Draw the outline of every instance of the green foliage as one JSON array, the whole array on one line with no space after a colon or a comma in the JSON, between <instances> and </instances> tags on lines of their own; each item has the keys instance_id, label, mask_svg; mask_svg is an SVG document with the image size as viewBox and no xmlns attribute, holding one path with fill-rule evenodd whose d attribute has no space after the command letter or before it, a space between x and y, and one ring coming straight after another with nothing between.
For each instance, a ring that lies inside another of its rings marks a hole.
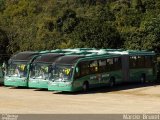
<instances>
[{"instance_id":1,"label":"green foliage","mask_svg":"<svg viewBox=\"0 0 160 120\"><path fill-rule=\"evenodd\" d=\"M144 6L141 0L132 0L131 3L132 3L132 7L137 10L139 11L143 11L144 13L145 9Z\"/></svg>"},{"instance_id":2,"label":"green foliage","mask_svg":"<svg viewBox=\"0 0 160 120\"><path fill-rule=\"evenodd\" d=\"M107 48L115 48L138 49L142 49L155 50L160 53L160 11L160 1L156 0L0 0L0 40L1 54L10 54L14 53L18 51L33 50L40 50L62 48L86 47Z\"/></svg>"},{"instance_id":3,"label":"green foliage","mask_svg":"<svg viewBox=\"0 0 160 120\"><path fill-rule=\"evenodd\" d=\"M117 30L108 22L101 23L101 21L95 20L85 20L79 24L76 28L74 32L72 34L71 40L72 39L74 44L72 45L75 47L81 47L85 46L86 47L105 48L116 48L121 47L122 42L120 38L120 36ZM119 42L119 44L117 47L117 43L115 42Z\"/></svg>"},{"instance_id":4,"label":"green foliage","mask_svg":"<svg viewBox=\"0 0 160 120\"><path fill-rule=\"evenodd\" d=\"M156 0L144 0L143 3L146 10L150 10L155 9L155 5L157 1L158 0L154 1Z\"/></svg>"},{"instance_id":5,"label":"green foliage","mask_svg":"<svg viewBox=\"0 0 160 120\"><path fill-rule=\"evenodd\" d=\"M5 8L5 0L0 0L0 12L2 12Z\"/></svg>"},{"instance_id":6,"label":"green foliage","mask_svg":"<svg viewBox=\"0 0 160 120\"><path fill-rule=\"evenodd\" d=\"M150 22L146 23L145 27L145 31L147 34L146 38L145 36L147 42L150 46L151 49L152 47L152 50L157 50L155 51L160 52L160 23L159 25L160 21L160 15L155 18L152 18Z\"/></svg>"},{"instance_id":7,"label":"green foliage","mask_svg":"<svg viewBox=\"0 0 160 120\"><path fill-rule=\"evenodd\" d=\"M125 48L130 49L140 50L143 49L142 38L143 40L144 35L143 31L137 31L139 30L133 32L129 32L126 34L125 35L126 40L124 44Z\"/></svg>"}]
</instances>

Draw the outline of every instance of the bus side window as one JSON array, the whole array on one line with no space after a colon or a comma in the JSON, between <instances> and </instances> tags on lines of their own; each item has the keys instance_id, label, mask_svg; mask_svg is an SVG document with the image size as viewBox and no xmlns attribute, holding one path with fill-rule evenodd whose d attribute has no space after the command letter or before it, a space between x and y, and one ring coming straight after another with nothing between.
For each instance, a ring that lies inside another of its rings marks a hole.
<instances>
[{"instance_id":1,"label":"bus side window","mask_svg":"<svg viewBox=\"0 0 160 120\"><path fill-rule=\"evenodd\" d=\"M87 61L83 61L85 62L81 62L80 65L81 66L80 69L80 75L81 77L85 76L89 74L89 62Z\"/></svg>"},{"instance_id":2,"label":"bus side window","mask_svg":"<svg viewBox=\"0 0 160 120\"><path fill-rule=\"evenodd\" d=\"M111 59L107 59L107 71L113 71L114 69L113 58L109 58Z\"/></svg>"},{"instance_id":3,"label":"bus side window","mask_svg":"<svg viewBox=\"0 0 160 120\"><path fill-rule=\"evenodd\" d=\"M103 60L99 60L99 73L107 72L106 71L106 64L107 66L106 61L105 59Z\"/></svg>"},{"instance_id":4,"label":"bus side window","mask_svg":"<svg viewBox=\"0 0 160 120\"><path fill-rule=\"evenodd\" d=\"M145 66L146 68L150 68L154 65L152 63L153 61L153 57L151 56L145 56Z\"/></svg>"},{"instance_id":5,"label":"bus side window","mask_svg":"<svg viewBox=\"0 0 160 120\"><path fill-rule=\"evenodd\" d=\"M93 74L97 73L98 71L98 61L96 60L92 61L90 63L90 73Z\"/></svg>"},{"instance_id":6,"label":"bus side window","mask_svg":"<svg viewBox=\"0 0 160 120\"><path fill-rule=\"evenodd\" d=\"M135 56L130 56L129 59L129 64L130 68L136 68L136 63L137 65L136 60L137 62L137 57Z\"/></svg>"},{"instance_id":7,"label":"bus side window","mask_svg":"<svg viewBox=\"0 0 160 120\"><path fill-rule=\"evenodd\" d=\"M145 63L144 56L137 56L137 68L141 68L145 67Z\"/></svg>"},{"instance_id":8,"label":"bus side window","mask_svg":"<svg viewBox=\"0 0 160 120\"><path fill-rule=\"evenodd\" d=\"M118 58L114 58L114 66L115 70L117 70L121 69L121 60L118 56Z\"/></svg>"}]
</instances>

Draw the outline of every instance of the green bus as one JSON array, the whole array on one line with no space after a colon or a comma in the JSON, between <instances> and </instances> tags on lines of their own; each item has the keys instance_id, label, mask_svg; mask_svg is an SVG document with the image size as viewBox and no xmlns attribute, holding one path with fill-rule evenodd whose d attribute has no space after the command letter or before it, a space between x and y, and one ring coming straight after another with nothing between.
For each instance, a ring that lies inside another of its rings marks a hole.
<instances>
[{"instance_id":1,"label":"green bus","mask_svg":"<svg viewBox=\"0 0 160 120\"><path fill-rule=\"evenodd\" d=\"M21 86L25 87L28 86L28 79L29 75L28 72L30 68L30 66L33 60L38 56L40 55L38 54L43 54L49 52L49 51L36 52L32 51L23 51L25 52L20 52L14 55L9 59L6 73L4 80L4 85L7 86L14 86L16 87Z\"/></svg>"},{"instance_id":2,"label":"green bus","mask_svg":"<svg viewBox=\"0 0 160 120\"><path fill-rule=\"evenodd\" d=\"M57 50L53 50L49 51L50 50L42 51L28 51L20 52L14 55L9 59L8 64L7 70L4 78L4 85L7 86L13 86L17 87L19 86L28 87L28 83L30 68L31 63L39 56L43 54L50 53L60 53L65 52L60 49L55 49ZM67 50L70 51L72 50Z\"/></svg>"},{"instance_id":3,"label":"green bus","mask_svg":"<svg viewBox=\"0 0 160 120\"><path fill-rule=\"evenodd\" d=\"M54 63L59 57L67 55L67 56L72 55L89 55L98 54L96 53L100 50L92 51L90 51L92 49L65 49L61 51L63 52L61 53L50 53L44 54L36 58L33 62L31 66L31 68L29 78L29 87L32 88L38 88L42 89L43 88L48 89L48 82L51 77L52 79L52 71L53 73L52 68L52 64L54 64ZM105 52L104 49L103 51ZM86 50L90 50L88 51Z\"/></svg>"},{"instance_id":4,"label":"green bus","mask_svg":"<svg viewBox=\"0 0 160 120\"><path fill-rule=\"evenodd\" d=\"M40 56L35 59L31 65L31 67L29 77L29 86L27 87L34 88L46 88L47 90L48 86L48 81L50 78L52 74L51 75L52 67L52 63L58 58L65 55L66 54L60 53L47 53L49 54L45 54Z\"/></svg>"},{"instance_id":5,"label":"green bus","mask_svg":"<svg viewBox=\"0 0 160 120\"><path fill-rule=\"evenodd\" d=\"M145 51L131 50L127 50L129 51L119 52L110 52L108 53L115 54L121 54L122 63L123 79L124 81L129 82L138 82L145 83L147 81L155 81L157 80L156 75L157 77L157 66L156 53L153 51Z\"/></svg>"},{"instance_id":6,"label":"green bus","mask_svg":"<svg viewBox=\"0 0 160 120\"><path fill-rule=\"evenodd\" d=\"M48 90L63 91L72 91L70 92L82 90L86 91L90 88L103 86L110 85L108 86L113 86L120 83L127 82L139 82L143 83L147 81L152 81L156 80L156 67L155 56L156 56L154 52L140 51L136 51L130 50L132 51L111 51L106 54L96 55L87 56L79 55L63 56L56 60L55 64L53 66L53 76L50 80L48 86Z\"/></svg>"},{"instance_id":7,"label":"green bus","mask_svg":"<svg viewBox=\"0 0 160 120\"><path fill-rule=\"evenodd\" d=\"M28 83L29 75L31 67L32 62L39 56L44 54L51 53L66 53L70 54L75 52L79 52L81 50L79 49L58 49L54 50L39 51L33 52L35 51L26 51L18 53L14 55L10 58L6 74L4 80L4 85L7 86L13 86L17 87L19 86L28 87ZM92 50L92 48L88 48L88 50Z\"/></svg>"}]
</instances>

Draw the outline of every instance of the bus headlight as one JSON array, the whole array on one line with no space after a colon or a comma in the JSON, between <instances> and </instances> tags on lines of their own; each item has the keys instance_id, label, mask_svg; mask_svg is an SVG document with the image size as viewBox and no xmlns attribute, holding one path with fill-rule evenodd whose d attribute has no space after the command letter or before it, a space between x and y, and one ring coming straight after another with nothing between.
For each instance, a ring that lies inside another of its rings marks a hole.
<instances>
[{"instance_id":1,"label":"bus headlight","mask_svg":"<svg viewBox=\"0 0 160 120\"><path fill-rule=\"evenodd\" d=\"M48 84L52 86L58 85L55 83L50 81Z\"/></svg>"},{"instance_id":2,"label":"bus headlight","mask_svg":"<svg viewBox=\"0 0 160 120\"><path fill-rule=\"evenodd\" d=\"M67 87L68 86L72 84L72 82L67 82L65 83Z\"/></svg>"},{"instance_id":3,"label":"bus headlight","mask_svg":"<svg viewBox=\"0 0 160 120\"><path fill-rule=\"evenodd\" d=\"M50 85L52 85L52 82L50 81L47 83Z\"/></svg>"}]
</instances>

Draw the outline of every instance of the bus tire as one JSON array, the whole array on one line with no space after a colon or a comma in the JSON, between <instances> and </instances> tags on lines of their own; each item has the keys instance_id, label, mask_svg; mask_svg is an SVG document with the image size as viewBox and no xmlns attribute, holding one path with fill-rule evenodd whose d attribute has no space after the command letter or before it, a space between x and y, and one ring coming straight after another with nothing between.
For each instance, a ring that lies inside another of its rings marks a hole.
<instances>
[{"instance_id":1,"label":"bus tire","mask_svg":"<svg viewBox=\"0 0 160 120\"><path fill-rule=\"evenodd\" d=\"M141 83L144 83L142 84L146 83L146 78L145 74L142 74L140 79Z\"/></svg>"},{"instance_id":2,"label":"bus tire","mask_svg":"<svg viewBox=\"0 0 160 120\"><path fill-rule=\"evenodd\" d=\"M82 87L84 92L87 92L89 89L89 83L86 81L84 82Z\"/></svg>"},{"instance_id":3,"label":"bus tire","mask_svg":"<svg viewBox=\"0 0 160 120\"><path fill-rule=\"evenodd\" d=\"M109 82L109 87L114 87L115 85L115 78L113 77L112 76Z\"/></svg>"}]
</instances>

